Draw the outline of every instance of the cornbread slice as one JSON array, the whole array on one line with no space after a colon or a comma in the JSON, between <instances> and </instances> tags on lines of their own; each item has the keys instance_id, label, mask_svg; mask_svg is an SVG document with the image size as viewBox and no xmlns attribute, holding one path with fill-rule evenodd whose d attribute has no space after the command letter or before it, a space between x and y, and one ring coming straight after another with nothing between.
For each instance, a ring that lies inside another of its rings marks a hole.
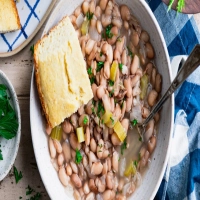
<instances>
[{"instance_id":1,"label":"cornbread slice","mask_svg":"<svg viewBox=\"0 0 200 200\"><path fill-rule=\"evenodd\" d=\"M34 53L35 73L37 86L40 99L47 120L49 124L52 128L64 121L65 118L70 116L77 111L80 106L84 104L87 104L89 100L93 98L92 90L90 85L90 81L87 73L86 66L82 53L78 38L74 28L70 21L69 17L65 16L58 24L58 25L51 29L50 32L37 42L34 48Z\"/></svg>"},{"instance_id":2,"label":"cornbread slice","mask_svg":"<svg viewBox=\"0 0 200 200\"><path fill-rule=\"evenodd\" d=\"M4 33L13 31L21 29L20 20L16 6L14 0L0 0L0 33Z\"/></svg>"}]
</instances>

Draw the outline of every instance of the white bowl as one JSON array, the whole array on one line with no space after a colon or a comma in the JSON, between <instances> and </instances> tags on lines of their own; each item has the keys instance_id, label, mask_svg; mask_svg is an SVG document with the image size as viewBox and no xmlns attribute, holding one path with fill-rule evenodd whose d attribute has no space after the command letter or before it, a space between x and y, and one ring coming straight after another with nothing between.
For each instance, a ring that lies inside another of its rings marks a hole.
<instances>
[{"instance_id":1,"label":"white bowl","mask_svg":"<svg viewBox=\"0 0 200 200\"><path fill-rule=\"evenodd\" d=\"M11 98L11 104L16 113L17 118L19 126L15 137L9 140L3 139L5 138L0 137L0 142L1 146L0 148L2 151L3 156L3 160L0 160L0 181L3 180L10 170L14 162L17 155L18 150L20 142L21 132L21 123L20 110L18 101L17 96L13 87L11 83L4 73L0 70L0 84L2 84L6 85L9 91L8 93Z\"/></svg>"},{"instance_id":2,"label":"white bowl","mask_svg":"<svg viewBox=\"0 0 200 200\"><path fill-rule=\"evenodd\" d=\"M57 173L51 163L48 149L47 138L45 133L45 129L41 112L41 108L35 84L34 77L32 77L31 88L30 104L31 126L33 146L39 170L44 184L51 199L56 200L64 200L71 199L70 191L66 191L59 181ZM131 197L131 199L142 200L153 199L161 182L166 166L169 153L170 141L172 133L173 121L173 113L174 107L173 97L166 102L162 110L158 133L158 139L157 146L152 156L152 162L147 172L144 176L142 184ZM168 54L165 42L159 26L154 16L149 7L144 0L123 0L122 3L127 4L133 13L141 23L142 27L150 34L151 41L154 47L156 56L155 62L159 72L162 74L163 79L162 92L166 91L171 82L171 74ZM71 14L77 6L81 4L82 0L61 0L50 17L45 28L44 33L47 33L63 16Z\"/></svg>"}]
</instances>

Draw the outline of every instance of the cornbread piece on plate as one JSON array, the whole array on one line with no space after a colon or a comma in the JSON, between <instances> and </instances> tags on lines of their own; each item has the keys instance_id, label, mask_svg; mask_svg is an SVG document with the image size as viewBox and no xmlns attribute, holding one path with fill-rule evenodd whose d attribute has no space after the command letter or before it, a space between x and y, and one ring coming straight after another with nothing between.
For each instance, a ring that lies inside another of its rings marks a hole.
<instances>
[{"instance_id":1,"label":"cornbread piece on plate","mask_svg":"<svg viewBox=\"0 0 200 200\"><path fill-rule=\"evenodd\" d=\"M4 33L13 31L18 30L21 28L20 21L17 9L14 0L0 0L0 33Z\"/></svg>"},{"instance_id":2,"label":"cornbread piece on plate","mask_svg":"<svg viewBox=\"0 0 200 200\"><path fill-rule=\"evenodd\" d=\"M34 56L35 70L36 82L41 103L47 120L49 124L52 128L61 123L67 117L68 117L78 110L79 107L84 104L87 104L89 100L93 98L93 95L89 79L86 68L86 64L84 60L78 38L74 28L70 21L69 17L66 16L59 22L57 26L53 27L47 35L43 36L43 38L37 42L34 48Z\"/></svg>"}]
</instances>

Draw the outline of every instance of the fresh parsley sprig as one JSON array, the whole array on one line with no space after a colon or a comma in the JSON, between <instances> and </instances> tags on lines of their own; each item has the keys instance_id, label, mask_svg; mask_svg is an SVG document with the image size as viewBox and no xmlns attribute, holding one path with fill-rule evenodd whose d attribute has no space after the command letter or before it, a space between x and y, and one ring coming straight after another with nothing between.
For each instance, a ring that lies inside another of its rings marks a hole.
<instances>
[{"instance_id":1,"label":"fresh parsley sprig","mask_svg":"<svg viewBox=\"0 0 200 200\"><path fill-rule=\"evenodd\" d=\"M14 165L13 169L15 177L16 185L19 181L20 180L24 177L23 176L21 170L19 173L16 167Z\"/></svg>"}]
</instances>

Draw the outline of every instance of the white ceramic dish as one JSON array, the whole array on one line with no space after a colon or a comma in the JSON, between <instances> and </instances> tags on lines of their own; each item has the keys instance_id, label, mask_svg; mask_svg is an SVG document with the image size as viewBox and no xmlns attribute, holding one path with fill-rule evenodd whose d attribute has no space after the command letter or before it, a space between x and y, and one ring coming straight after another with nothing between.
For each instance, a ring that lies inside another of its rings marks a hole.
<instances>
[{"instance_id":1,"label":"white ceramic dish","mask_svg":"<svg viewBox=\"0 0 200 200\"><path fill-rule=\"evenodd\" d=\"M44 184L51 199L56 200L64 200L71 199L71 196L61 184L58 178L57 172L56 172L51 163L48 149L47 138L45 132L45 127L43 122L43 118L41 114L41 108L34 79L34 71L31 84L30 107L31 128L33 145L36 158L39 170ZM162 110L161 114L161 118L159 126L157 146L153 154L152 162L148 170L143 179L142 185L136 190L131 199L140 200L144 200L153 199L161 182L166 166L169 153L171 136L173 124L173 113L174 107L173 97L167 101ZM144 0L124 0L122 4L127 4L131 8L132 12L138 19L141 23L142 27L150 34L151 41L155 49L156 57L156 65L163 78L162 92L166 91L171 81L171 72L168 54L164 39L158 24L152 12ZM82 0L61 0L51 15L45 27L44 34L48 32L50 28L57 24L60 19L67 14L70 15L77 6L81 4Z\"/></svg>"},{"instance_id":2,"label":"white ceramic dish","mask_svg":"<svg viewBox=\"0 0 200 200\"><path fill-rule=\"evenodd\" d=\"M6 85L9 90L9 95L11 98L11 104L16 113L16 114L18 121L19 124L17 133L15 137L9 140L3 139L5 138L0 137L0 140L1 148L3 156L3 160L0 160L0 181L3 180L10 170L14 162L17 155L18 150L20 142L21 132L21 121L20 110L18 101L17 96L13 87L11 83L4 73L0 70L0 84L2 84Z\"/></svg>"}]
</instances>

